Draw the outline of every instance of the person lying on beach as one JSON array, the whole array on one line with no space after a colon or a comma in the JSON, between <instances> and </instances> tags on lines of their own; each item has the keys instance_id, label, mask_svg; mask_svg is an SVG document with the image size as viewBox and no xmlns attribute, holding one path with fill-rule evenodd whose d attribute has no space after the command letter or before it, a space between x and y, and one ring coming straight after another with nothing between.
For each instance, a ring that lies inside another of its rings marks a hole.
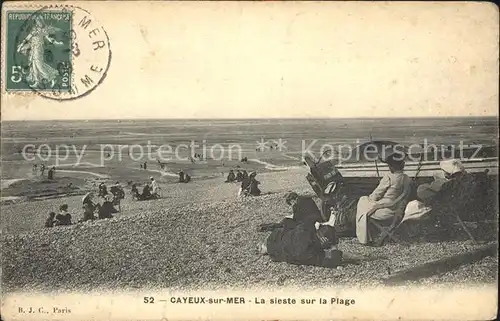
<instances>
[{"instance_id":1,"label":"person lying on beach","mask_svg":"<svg viewBox=\"0 0 500 321\"><path fill-rule=\"evenodd\" d=\"M50 212L48 217L47 218L45 223L45 227L52 227L54 226L55 214L54 212Z\"/></svg>"},{"instance_id":2,"label":"person lying on beach","mask_svg":"<svg viewBox=\"0 0 500 321\"><path fill-rule=\"evenodd\" d=\"M54 226L71 225L71 216L68 212L68 205L66 204L64 204L60 206L59 210L60 210L58 214L55 217L55 219Z\"/></svg>"},{"instance_id":3,"label":"person lying on beach","mask_svg":"<svg viewBox=\"0 0 500 321\"><path fill-rule=\"evenodd\" d=\"M296 193L291 193L286 196L286 201L292 208L293 214L284 218L280 224L281 226L274 229L264 242L259 247L260 253L269 255L273 261L301 265L310 265L328 267L336 267L342 263L342 252L337 249L338 240L335 234L334 224L334 220L321 224L318 220L323 221L318 208L314 213L301 211L297 205L299 197Z\"/></svg>"}]
</instances>

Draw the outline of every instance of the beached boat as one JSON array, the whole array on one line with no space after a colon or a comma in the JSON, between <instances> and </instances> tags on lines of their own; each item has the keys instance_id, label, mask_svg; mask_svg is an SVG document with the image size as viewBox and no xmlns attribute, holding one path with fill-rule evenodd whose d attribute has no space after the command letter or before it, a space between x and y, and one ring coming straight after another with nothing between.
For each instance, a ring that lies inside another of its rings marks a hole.
<instances>
[{"instance_id":1,"label":"beached boat","mask_svg":"<svg viewBox=\"0 0 500 321\"><path fill-rule=\"evenodd\" d=\"M388 165L377 160L382 146L394 146L399 144L389 141L372 141L356 147L354 157L349 160L339 158L322 161L321 157L317 158L307 155L303 160L309 167L311 172L307 175L307 179L316 194L333 194L340 182L349 185L352 193L358 196L367 195L377 186L381 177L389 171ZM415 179L417 185L431 182L435 174L441 172L440 161L444 159L459 158L469 174L486 175L491 189L496 190L498 183L498 148L494 146L488 146L479 148L475 147L462 147L458 152L452 148L438 149L430 151L413 151L409 153L405 150L408 156L404 170L407 175ZM366 152L367 145L371 147L370 152ZM460 157L451 157L455 155Z\"/></svg>"}]
</instances>

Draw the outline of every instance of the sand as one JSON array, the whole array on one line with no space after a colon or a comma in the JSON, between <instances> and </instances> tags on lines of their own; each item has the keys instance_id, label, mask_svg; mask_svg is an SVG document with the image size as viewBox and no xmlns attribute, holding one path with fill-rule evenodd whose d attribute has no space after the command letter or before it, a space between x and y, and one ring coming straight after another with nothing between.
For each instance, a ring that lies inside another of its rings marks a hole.
<instances>
[{"instance_id":1,"label":"sand","mask_svg":"<svg viewBox=\"0 0 500 321\"><path fill-rule=\"evenodd\" d=\"M76 220L81 217L80 196L15 204L2 207L3 242L3 284L8 291L22 288L40 290L67 289L120 289L148 287L159 288L212 288L234 286L275 286L315 287L325 284L347 284L357 286L378 285L388 273L444 256L456 254L476 247L464 240L433 243L419 243L408 245L389 244L381 248L360 246L354 238L341 238L340 248L348 255L364 258L360 265L349 265L336 269L293 265L273 262L266 256L257 254L257 244L266 238L267 234L256 230L259 224L279 221L291 211L284 201L284 195L289 189L304 194L312 194L305 180L305 168L290 171L258 174L265 195L241 199L237 197L238 184L224 183L222 177L197 181L187 184L173 183L161 184L162 199L150 201L132 201L128 195L122 206L123 212L110 219L82 223L67 227L43 228L45 213L63 203L67 203ZM495 268L489 260L481 263L481 274L471 273L475 268L466 268L446 276L446 282L473 283L495 283ZM425 279L427 283L442 283L439 277Z\"/></svg>"}]
</instances>

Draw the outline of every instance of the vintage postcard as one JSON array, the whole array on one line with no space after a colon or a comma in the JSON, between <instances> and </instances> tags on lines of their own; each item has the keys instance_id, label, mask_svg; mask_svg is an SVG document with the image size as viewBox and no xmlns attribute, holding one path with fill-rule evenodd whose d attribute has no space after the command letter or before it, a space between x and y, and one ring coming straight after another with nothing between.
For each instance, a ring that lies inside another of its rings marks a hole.
<instances>
[{"instance_id":1,"label":"vintage postcard","mask_svg":"<svg viewBox=\"0 0 500 321\"><path fill-rule=\"evenodd\" d=\"M498 236L498 193L499 9L488 2L394 2L164 1L6 1L2 5L1 54L1 316L6 320L486 320L497 317Z\"/></svg>"}]
</instances>

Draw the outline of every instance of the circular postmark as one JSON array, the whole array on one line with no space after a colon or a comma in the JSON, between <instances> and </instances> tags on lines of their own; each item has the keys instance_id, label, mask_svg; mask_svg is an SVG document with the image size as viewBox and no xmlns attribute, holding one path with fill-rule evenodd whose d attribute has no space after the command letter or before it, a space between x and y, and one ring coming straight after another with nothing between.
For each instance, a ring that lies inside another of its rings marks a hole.
<instances>
[{"instance_id":1,"label":"circular postmark","mask_svg":"<svg viewBox=\"0 0 500 321\"><path fill-rule=\"evenodd\" d=\"M108 35L103 27L90 12L76 6L47 6L33 12L18 13L19 19L24 20L17 29L12 50L14 65L11 69L16 72L20 90L31 90L46 98L57 100L70 100L79 98L88 94L97 88L103 81L109 68L111 60L111 51ZM13 14L12 19L17 18Z\"/></svg>"}]
</instances>

